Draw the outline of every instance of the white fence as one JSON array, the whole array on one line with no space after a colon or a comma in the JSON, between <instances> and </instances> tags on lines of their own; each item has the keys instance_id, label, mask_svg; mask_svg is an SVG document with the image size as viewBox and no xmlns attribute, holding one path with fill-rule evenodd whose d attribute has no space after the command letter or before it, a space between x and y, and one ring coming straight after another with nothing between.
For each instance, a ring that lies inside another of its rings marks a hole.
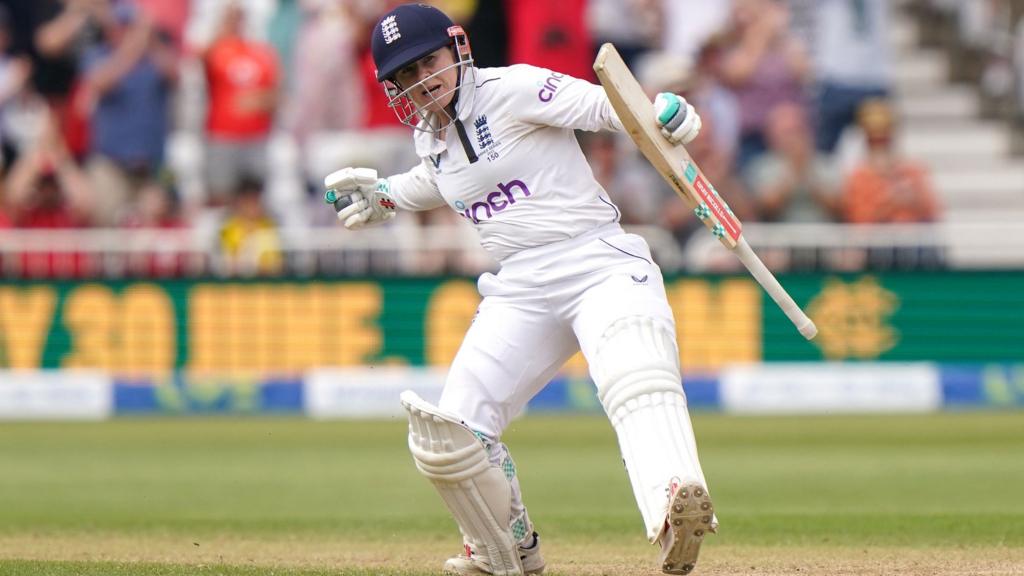
<instances>
[{"instance_id":1,"label":"white fence","mask_svg":"<svg viewBox=\"0 0 1024 576\"><path fill-rule=\"evenodd\" d=\"M232 257L222 254L217 235L193 229L177 230L88 229L82 230L0 230L0 271L4 277L50 277L243 276L255 274L268 246L280 257L281 266L275 271L297 276L390 274L395 275L420 275L438 273L474 274L497 267L479 246L475 233L465 226L376 228L353 232L338 228L281 229L268 241L249 242L251 247ZM864 226L825 224L748 224L743 233L769 266L778 271L793 269L858 270L880 268L1024 269L1024 222L995 220L986 222ZM655 227L630 228L647 239L660 265L667 273L725 271L740 269L734 257L707 233L698 229L682 247L668 231Z\"/></svg>"}]
</instances>

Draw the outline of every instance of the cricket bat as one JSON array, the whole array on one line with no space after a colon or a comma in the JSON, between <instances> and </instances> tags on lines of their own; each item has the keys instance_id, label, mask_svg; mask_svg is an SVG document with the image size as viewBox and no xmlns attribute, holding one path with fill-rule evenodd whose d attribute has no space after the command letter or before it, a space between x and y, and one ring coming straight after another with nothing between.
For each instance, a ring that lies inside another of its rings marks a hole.
<instances>
[{"instance_id":1,"label":"cricket bat","mask_svg":"<svg viewBox=\"0 0 1024 576\"><path fill-rule=\"evenodd\" d=\"M599 51L593 67L613 107L626 130L646 158L719 240L735 254L806 339L811 340L817 333L817 328L811 319L803 312L750 247L742 235L742 225L684 148L670 143L661 133L657 124L653 105L612 44L606 42Z\"/></svg>"}]
</instances>

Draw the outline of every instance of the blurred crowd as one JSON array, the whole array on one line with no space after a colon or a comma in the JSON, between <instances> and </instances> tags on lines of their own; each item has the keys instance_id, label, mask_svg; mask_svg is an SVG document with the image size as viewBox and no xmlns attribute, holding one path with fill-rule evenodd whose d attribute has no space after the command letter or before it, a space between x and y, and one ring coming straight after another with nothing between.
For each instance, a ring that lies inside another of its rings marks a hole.
<instances>
[{"instance_id":1,"label":"blurred crowd","mask_svg":"<svg viewBox=\"0 0 1024 576\"><path fill-rule=\"evenodd\" d=\"M944 49L950 59L951 80L976 85L982 98L983 113L989 117L1005 120L1015 125L1018 137L1024 137L1024 0L991 0L968 2L953 0L914 0L909 7L921 22L921 40L926 46ZM1024 144L1017 143L1017 152L1024 151Z\"/></svg>"},{"instance_id":2,"label":"blurred crowd","mask_svg":"<svg viewBox=\"0 0 1024 576\"><path fill-rule=\"evenodd\" d=\"M281 227L328 225L334 218L319 200L319 183L327 172L344 165L368 165L387 173L405 170L414 163L408 129L399 125L374 77L368 49L369 30L383 12L402 2L387 0L0 0L0 228L182 228L212 226L224 257L256 253L258 272L275 273L282 263L275 251ZM929 222L941 218L941 207L923 166L900 155L894 142L900 126L889 100L892 78L888 28L892 6L885 0L439 0L433 2L467 27L478 67L526 62L592 80L591 62L600 43L614 42L648 91L680 92L693 101L705 120L701 137L687 148L743 221L884 223ZM682 243L699 224L621 135L580 134L596 175L623 209L624 223L664 226ZM405 225L456 223L449 213L410 215ZM443 260L423 266L447 267Z\"/></svg>"}]
</instances>

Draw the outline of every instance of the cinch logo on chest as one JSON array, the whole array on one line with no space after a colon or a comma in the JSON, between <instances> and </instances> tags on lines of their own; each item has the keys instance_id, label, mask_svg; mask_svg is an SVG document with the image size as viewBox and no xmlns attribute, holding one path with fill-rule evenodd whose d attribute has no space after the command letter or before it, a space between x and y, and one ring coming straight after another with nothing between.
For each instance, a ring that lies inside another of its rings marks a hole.
<instances>
[{"instance_id":1,"label":"cinch logo on chest","mask_svg":"<svg viewBox=\"0 0 1024 576\"><path fill-rule=\"evenodd\" d=\"M484 201L478 201L467 207L463 201L456 201L455 206L461 216L477 224L484 220L492 218L495 213L500 212L517 202L514 192L518 189L520 199L528 197L532 194L526 184L520 180L513 180L507 184L501 183L497 184L498 190L487 194Z\"/></svg>"}]
</instances>

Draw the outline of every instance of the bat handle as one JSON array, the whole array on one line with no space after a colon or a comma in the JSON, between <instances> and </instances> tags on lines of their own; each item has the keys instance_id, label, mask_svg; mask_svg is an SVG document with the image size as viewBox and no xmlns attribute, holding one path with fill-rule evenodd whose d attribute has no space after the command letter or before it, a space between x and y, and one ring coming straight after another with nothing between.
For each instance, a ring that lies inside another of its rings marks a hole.
<instances>
[{"instance_id":1,"label":"bat handle","mask_svg":"<svg viewBox=\"0 0 1024 576\"><path fill-rule=\"evenodd\" d=\"M339 212L345 208L353 203L351 195L342 196L333 202L334 209Z\"/></svg>"},{"instance_id":2,"label":"bat handle","mask_svg":"<svg viewBox=\"0 0 1024 576\"><path fill-rule=\"evenodd\" d=\"M817 328L812 320L804 313L751 248L744 237L740 236L734 251L745 266L807 340L813 339L817 333Z\"/></svg>"}]
</instances>

